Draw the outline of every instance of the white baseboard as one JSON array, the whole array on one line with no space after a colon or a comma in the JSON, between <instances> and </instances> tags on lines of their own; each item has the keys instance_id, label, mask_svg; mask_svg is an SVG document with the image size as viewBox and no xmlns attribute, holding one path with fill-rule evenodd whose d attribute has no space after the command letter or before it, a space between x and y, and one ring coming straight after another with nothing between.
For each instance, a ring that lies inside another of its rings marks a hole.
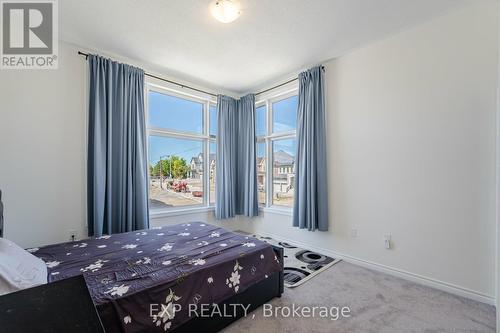
<instances>
[{"instance_id":1,"label":"white baseboard","mask_svg":"<svg viewBox=\"0 0 500 333\"><path fill-rule=\"evenodd\" d=\"M304 248L328 255L335 258L340 258L345 261L354 264L398 277L423 285L443 291L477 301L491 305L495 305L495 297L460 286L410 272L381 264L347 255L309 244L285 238L278 235L258 231L257 234L264 236L270 237L275 239L281 241Z\"/></svg>"}]
</instances>

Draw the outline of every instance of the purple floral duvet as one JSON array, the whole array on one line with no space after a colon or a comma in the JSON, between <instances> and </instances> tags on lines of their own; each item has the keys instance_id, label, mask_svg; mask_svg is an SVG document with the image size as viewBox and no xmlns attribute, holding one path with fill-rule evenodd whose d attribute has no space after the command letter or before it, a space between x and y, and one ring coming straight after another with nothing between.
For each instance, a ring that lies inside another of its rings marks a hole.
<instances>
[{"instance_id":1,"label":"purple floral duvet","mask_svg":"<svg viewBox=\"0 0 500 333\"><path fill-rule=\"evenodd\" d=\"M194 222L177 225L93 238L78 242L63 243L29 250L45 261L48 268L49 282L83 274L90 292L107 332L162 332L172 330L190 319L193 314L189 309L220 302L246 289L280 270L280 266L271 246L261 241L208 224Z\"/></svg>"}]
</instances>

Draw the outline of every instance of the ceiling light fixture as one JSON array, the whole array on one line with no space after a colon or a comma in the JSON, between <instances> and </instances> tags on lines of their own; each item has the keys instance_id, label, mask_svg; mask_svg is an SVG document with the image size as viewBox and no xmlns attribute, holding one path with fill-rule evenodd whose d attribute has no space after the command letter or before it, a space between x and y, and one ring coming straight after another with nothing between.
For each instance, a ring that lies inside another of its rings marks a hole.
<instances>
[{"instance_id":1,"label":"ceiling light fixture","mask_svg":"<svg viewBox=\"0 0 500 333\"><path fill-rule=\"evenodd\" d=\"M226 0L217 0L211 3L210 9L213 16L219 21L223 23L229 23L235 20L239 17L241 13L239 5L236 1Z\"/></svg>"}]
</instances>

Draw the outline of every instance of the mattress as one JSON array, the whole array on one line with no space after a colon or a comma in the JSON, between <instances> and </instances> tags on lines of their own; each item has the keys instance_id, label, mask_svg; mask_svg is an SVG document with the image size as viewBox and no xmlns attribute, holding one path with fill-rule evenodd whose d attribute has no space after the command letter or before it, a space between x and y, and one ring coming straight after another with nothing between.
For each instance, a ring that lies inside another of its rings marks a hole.
<instances>
[{"instance_id":1,"label":"mattress","mask_svg":"<svg viewBox=\"0 0 500 333\"><path fill-rule=\"evenodd\" d=\"M271 246L252 237L235 233L209 224L194 222L119 234L107 235L82 241L51 245L32 250L33 254L44 260L48 268L48 281L52 282L77 275L83 274L91 296L107 332L155 332L170 331L186 322L194 316L203 315L202 309L219 303L280 271L280 265Z\"/></svg>"}]
</instances>

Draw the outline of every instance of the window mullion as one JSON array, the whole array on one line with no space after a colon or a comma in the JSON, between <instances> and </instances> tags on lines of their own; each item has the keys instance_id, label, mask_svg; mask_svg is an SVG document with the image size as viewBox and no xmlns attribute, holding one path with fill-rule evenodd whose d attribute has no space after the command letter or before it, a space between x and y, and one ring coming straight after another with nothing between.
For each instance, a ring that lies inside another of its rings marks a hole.
<instances>
[{"instance_id":1,"label":"window mullion","mask_svg":"<svg viewBox=\"0 0 500 333\"><path fill-rule=\"evenodd\" d=\"M159 136L171 137L176 138L189 139L201 141L209 138L203 135L191 134L160 129L154 128L148 128L148 132L152 135Z\"/></svg>"}]
</instances>

